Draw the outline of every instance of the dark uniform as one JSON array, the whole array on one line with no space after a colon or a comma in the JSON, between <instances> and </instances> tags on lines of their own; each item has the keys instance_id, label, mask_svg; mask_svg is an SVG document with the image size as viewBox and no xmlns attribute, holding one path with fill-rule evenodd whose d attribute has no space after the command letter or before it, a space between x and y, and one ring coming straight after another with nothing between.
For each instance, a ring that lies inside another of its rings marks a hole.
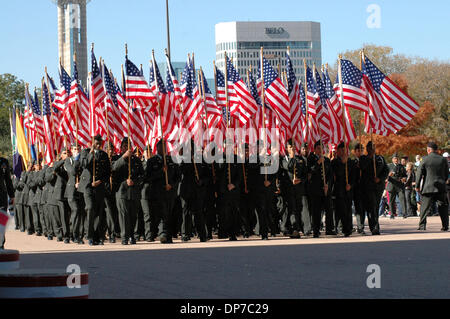
<instances>
[{"instance_id":1,"label":"dark uniform","mask_svg":"<svg viewBox=\"0 0 450 319\"><path fill-rule=\"evenodd\" d=\"M448 164L446 159L434 152L430 152L429 155L424 157L417 171L416 185L420 185L422 179L424 179L422 188L420 189L422 198L420 213L419 230L425 230L426 228L427 216L430 212L433 203L436 202L441 220L442 224L442 231L448 231L449 227L448 202L446 196L446 182L448 175Z\"/></svg>"},{"instance_id":2,"label":"dark uniform","mask_svg":"<svg viewBox=\"0 0 450 319\"><path fill-rule=\"evenodd\" d=\"M20 204L22 205L22 209L20 213L23 221L25 229L28 233L28 235L34 234L34 229L32 221L32 215L31 210L29 204L29 193L30 195L29 182L30 176L31 171L23 171L19 183L19 189L21 189L22 195L20 198Z\"/></svg>"},{"instance_id":3,"label":"dark uniform","mask_svg":"<svg viewBox=\"0 0 450 319\"><path fill-rule=\"evenodd\" d=\"M55 206L53 215L54 229L58 238L63 238L65 243L69 243L70 241L71 234L69 222L70 222L69 206L67 200L64 195L65 195L66 186L68 179L68 175L64 167L64 162L65 161L61 160L54 163L54 173L56 176L56 181L53 188L53 192L51 198L48 199L53 202Z\"/></svg>"},{"instance_id":4,"label":"dark uniform","mask_svg":"<svg viewBox=\"0 0 450 319\"><path fill-rule=\"evenodd\" d=\"M156 221L159 225L159 236L161 243L171 243L174 232L173 226L174 218L174 208L179 184L181 179L181 175L179 165L173 162L170 156L166 156L167 170L168 184L171 185L171 189L167 191L166 188L166 182L164 170L164 160L161 154L157 154L151 158L147 164L146 173L150 178L150 182L151 186L150 191L151 197L150 201L152 205L151 208L155 215Z\"/></svg>"},{"instance_id":5,"label":"dark uniform","mask_svg":"<svg viewBox=\"0 0 450 319\"><path fill-rule=\"evenodd\" d=\"M189 240L193 230L193 225L194 225L201 242L207 241L207 234L205 216L205 200L207 191L206 187L209 183L210 178L209 170L204 162L194 163L194 158L192 157L192 163L181 163L180 168L182 174L182 178L180 188L180 196L182 207L182 224L181 228L182 240L185 241Z\"/></svg>"},{"instance_id":6,"label":"dark uniform","mask_svg":"<svg viewBox=\"0 0 450 319\"><path fill-rule=\"evenodd\" d=\"M31 171L30 174L28 183L30 188L29 197L29 204L31 210L34 229L37 236L42 236L42 228L40 215L42 214L40 210L39 204L42 191L40 187L39 188L40 182L41 171Z\"/></svg>"},{"instance_id":7,"label":"dark uniform","mask_svg":"<svg viewBox=\"0 0 450 319\"><path fill-rule=\"evenodd\" d=\"M375 165L374 162L374 156L362 155L360 159L361 177L360 181L362 196L363 208L368 218L369 228L373 235L380 235L380 228L378 220L379 215L378 214L379 203L383 192L385 183L388 173L388 168L386 162L382 156L375 155ZM376 168L376 176L374 170ZM369 148L370 143L366 148ZM376 177L378 179L377 183Z\"/></svg>"},{"instance_id":8,"label":"dark uniform","mask_svg":"<svg viewBox=\"0 0 450 319\"><path fill-rule=\"evenodd\" d=\"M70 214L71 236L74 242L82 244L83 242L84 227L85 219L86 215L84 207L84 201L83 194L75 187L82 173L82 169L80 161L80 156L75 157L71 157L66 159L64 164L64 168L67 173L68 179L65 191L65 198L67 198L68 204L70 208L71 213Z\"/></svg>"},{"instance_id":9,"label":"dark uniform","mask_svg":"<svg viewBox=\"0 0 450 319\"><path fill-rule=\"evenodd\" d=\"M79 186L79 191L83 193L84 197L86 213L86 221L85 225L87 233L87 239L89 240L89 244L103 243L104 237L104 208L105 184L109 181L111 169L108 155L102 150L95 150L91 152L88 150L83 150L81 157L81 162L83 169L80 179ZM97 187L93 187L94 175L95 174L95 181L100 181L101 183ZM95 159L95 173L94 171L94 157Z\"/></svg>"},{"instance_id":10,"label":"dark uniform","mask_svg":"<svg viewBox=\"0 0 450 319\"><path fill-rule=\"evenodd\" d=\"M324 162L325 180L328 186L328 191L326 195L324 192L324 185L322 163L318 164L319 157L315 154L311 153L308 158L308 192L310 199L312 215L313 229L314 236L318 236L320 234L320 230L322 219L322 211L325 211L325 216L326 234L335 234L334 229L334 223L333 212L331 209L331 178L332 174L331 169L331 163L328 157L324 157Z\"/></svg>"},{"instance_id":11,"label":"dark uniform","mask_svg":"<svg viewBox=\"0 0 450 319\"><path fill-rule=\"evenodd\" d=\"M15 197L13 185L12 183L10 170L8 161L5 159L0 157L0 209L7 211L8 207L8 195L11 199ZM5 237L0 239L0 249L4 249Z\"/></svg>"},{"instance_id":12,"label":"dark uniform","mask_svg":"<svg viewBox=\"0 0 450 319\"><path fill-rule=\"evenodd\" d=\"M353 191L355 175L355 165L352 160L348 159L346 164L342 161L340 157L336 157L331 163L332 179L331 177L332 187L331 193L334 201L336 228L341 222L342 226L342 233L347 237L351 235L352 231L352 207ZM347 181L350 186L349 190L346 189Z\"/></svg>"},{"instance_id":13,"label":"dark uniform","mask_svg":"<svg viewBox=\"0 0 450 319\"><path fill-rule=\"evenodd\" d=\"M208 184L206 185L205 210L205 219L207 230L207 238L212 240L213 236L213 231L218 229L217 221L218 213L218 182L217 173L219 167L217 163L213 162L212 164L207 164L208 174L212 177L208 180Z\"/></svg>"},{"instance_id":14,"label":"dark uniform","mask_svg":"<svg viewBox=\"0 0 450 319\"><path fill-rule=\"evenodd\" d=\"M277 190L277 182L278 172L270 172L271 161L272 159L269 155L256 167L258 168L257 173L254 192L255 192L257 220L257 224L259 229L259 234L263 240L267 240L269 229L274 236L275 232L273 228L273 221L272 219L274 215L273 211L274 207L273 202L274 204L275 193ZM265 185L266 181L271 184Z\"/></svg>"},{"instance_id":15,"label":"dark uniform","mask_svg":"<svg viewBox=\"0 0 450 319\"><path fill-rule=\"evenodd\" d=\"M393 172L394 175L388 177L388 183L386 189L389 193L389 207L391 214L392 219L396 213L396 206L395 204L397 196L399 197L402 213L405 214L407 213L406 209L405 186L401 179L407 178L406 170L403 165L391 163L388 165L389 173Z\"/></svg>"},{"instance_id":16,"label":"dark uniform","mask_svg":"<svg viewBox=\"0 0 450 319\"><path fill-rule=\"evenodd\" d=\"M150 189L151 191L151 184L150 179L149 170L147 170L147 166L150 160L143 160L142 163L144 174L143 182L141 192L141 205L143 213L144 225L144 236L145 240L149 242L153 242L156 238L158 234L158 225L156 221L155 215L151 208L151 204L150 200L151 194Z\"/></svg>"},{"instance_id":17,"label":"dark uniform","mask_svg":"<svg viewBox=\"0 0 450 319\"><path fill-rule=\"evenodd\" d=\"M59 235L57 239L60 241L64 240L60 236L63 234L58 234L58 225L55 224L55 217L54 219L55 214L59 214L58 207L58 202L53 199L53 193L57 178L55 173L55 169L52 165L52 167L48 167L45 171L45 176L44 178L46 183L44 192L43 196L45 201L44 213L44 217L47 225L48 233L48 239L51 240L55 236Z\"/></svg>"},{"instance_id":18,"label":"dark uniform","mask_svg":"<svg viewBox=\"0 0 450 319\"><path fill-rule=\"evenodd\" d=\"M366 216L365 211L363 207L363 199L364 195L362 191L361 178L362 174L360 162L360 158L356 156L353 162L354 164L354 186L352 187L353 195L353 201L355 209L355 214L357 225L357 229L358 233L364 233L365 221Z\"/></svg>"},{"instance_id":19,"label":"dark uniform","mask_svg":"<svg viewBox=\"0 0 450 319\"><path fill-rule=\"evenodd\" d=\"M238 161L236 156L233 163L222 163L220 169L219 189L220 195L220 207L223 213L223 219L225 234L232 240L237 240L236 236L239 234L241 221L240 216L240 195L241 191L240 188L242 184L242 165L236 162ZM231 190L228 189L228 184L232 183L235 187Z\"/></svg>"},{"instance_id":20,"label":"dark uniform","mask_svg":"<svg viewBox=\"0 0 450 319\"><path fill-rule=\"evenodd\" d=\"M112 166L112 171L116 174L119 185L119 188L116 194L116 199L118 211L121 234L122 244L127 244L129 239L133 245L137 242L135 238L139 236L136 229L137 221L137 215L140 203L142 183L144 179L144 172L141 161L138 157L131 155L131 158L120 157ZM128 178L133 181L134 185L128 187L127 180ZM129 174L129 160L130 162L130 177ZM108 162L110 161L106 158Z\"/></svg>"},{"instance_id":21,"label":"dark uniform","mask_svg":"<svg viewBox=\"0 0 450 319\"><path fill-rule=\"evenodd\" d=\"M119 225L117 205L116 198L116 194L119 188L119 184L117 180L116 172L111 171L111 175L108 181L105 182L105 203L106 223L108 236L111 243L114 243L116 237L120 237L120 229ZM121 157L118 155L113 155L110 159L111 167Z\"/></svg>"},{"instance_id":22,"label":"dark uniform","mask_svg":"<svg viewBox=\"0 0 450 319\"><path fill-rule=\"evenodd\" d=\"M243 172L241 189L240 200L240 209L241 223L243 227L244 237L248 237L254 234L254 230L257 222L256 218L256 207L259 203L258 204L258 199L261 195L257 192L262 190L261 185L259 185L260 179L259 180L260 170L260 163L243 163L239 165L241 165Z\"/></svg>"},{"instance_id":23,"label":"dark uniform","mask_svg":"<svg viewBox=\"0 0 450 319\"><path fill-rule=\"evenodd\" d=\"M292 157L287 156L282 159L282 167L287 177L283 179L283 189L286 194L285 196L287 203L288 214L291 227L289 234L294 237L299 237L299 231L303 228L303 233L309 235L311 231L310 215L307 194L307 185L308 173L307 160L302 156L296 155ZM299 184L294 185L294 178L300 180Z\"/></svg>"}]
</instances>

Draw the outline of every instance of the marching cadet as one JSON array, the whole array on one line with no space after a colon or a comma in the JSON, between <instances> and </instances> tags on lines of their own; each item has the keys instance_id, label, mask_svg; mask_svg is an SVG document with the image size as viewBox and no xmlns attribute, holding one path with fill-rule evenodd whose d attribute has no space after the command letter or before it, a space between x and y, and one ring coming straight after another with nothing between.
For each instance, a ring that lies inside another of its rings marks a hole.
<instances>
[{"instance_id":1,"label":"marching cadet","mask_svg":"<svg viewBox=\"0 0 450 319\"><path fill-rule=\"evenodd\" d=\"M18 189L18 185L19 179L15 176L17 175L12 175L12 183L14 191L14 210L14 216L15 226L15 230L20 230L20 224L18 210L17 199L19 198L20 190ZM3 192L1 193L7 194L7 192Z\"/></svg>"},{"instance_id":2,"label":"marching cadet","mask_svg":"<svg viewBox=\"0 0 450 319\"><path fill-rule=\"evenodd\" d=\"M213 160L211 164L206 164L210 178L208 180L208 184L206 185L205 210L205 219L207 230L207 239L213 239L213 231L218 229L217 225L218 205L218 179L219 165ZM212 147L211 152L211 156L215 156L216 144L212 143L210 147Z\"/></svg>"},{"instance_id":3,"label":"marching cadet","mask_svg":"<svg viewBox=\"0 0 450 319\"><path fill-rule=\"evenodd\" d=\"M20 176L16 181L16 185L15 204L15 210L18 216L19 228L21 232L25 232L25 216L23 202L23 187L24 187L22 182L25 177L24 178L25 171L23 171Z\"/></svg>"},{"instance_id":4,"label":"marching cadet","mask_svg":"<svg viewBox=\"0 0 450 319\"><path fill-rule=\"evenodd\" d=\"M70 244L70 235L71 237L69 222L70 222L69 209L68 203L65 197L65 190L68 178L67 172L64 168L64 163L68 156L66 148L63 148L60 156L59 161L55 162L53 166L54 170L54 174L56 175L56 180L53 188L53 192L50 200L54 203L53 214L53 227L57 237L59 238L63 238L65 244Z\"/></svg>"},{"instance_id":5,"label":"marching cadet","mask_svg":"<svg viewBox=\"0 0 450 319\"><path fill-rule=\"evenodd\" d=\"M202 149L195 147L194 142L191 140L190 154L191 152L190 160L185 157L180 166L182 177L180 188L180 196L182 207L182 225L181 227L182 241L186 242L190 240L190 236L192 233L192 224L194 225L201 242L206 242L207 236L205 217L205 207L206 187L209 183L210 175L207 167L202 158Z\"/></svg>"},{"instance_id":6,"label":"marching cadet","mask_svg":"<svg viewBox=\"0 0 450 319\"><path fill-rule=\"evenodd\" d=\"M117 174L111 170L109 179L105 181L105 205L106 221L107 231L110 243L116 243L116 237L120 237L120 230L118 218L118 213L116 199L116 194L118 190L119 185L117 182ZM106 150L110 163L111 169L113 165L120 157L117 153L116 155L114 146L112 142L108 142Z\"/></svg>"},{"instance_id":7,"label":"marching cadet","mask_svg":"<svg viewBox=\"0 0 450 319\"><path fill-rule=\"evenodd\" d=\"M71 237L74 243L84 244L83 238L85 218L84 203L83 194L78 190L79 184L79 180L82 170L80 159L80 153L81 149L78 145L74 144L71 147L71 156L66 158L64 164L64 168L67 173L68 178L64 196L67 200L71 212L70 217L71 233Z\"/></svg>"},{"instance_id":8,"label":"marching cadet","mask_svg":"<svg viewBox=\"0 0 450 319\"><path fill-rule=\"evenodd\" d=\"M323 155L323 150L321 141L317 141L314 145L314 152L308 158L308 192L310 196L312 214L313 224L313 234L314 238L319 237L322 218L322 211L325 211L325 215L326 235L336 235L334 228L334 223L333 212L331 209L331 191L330 187L331 183L331 163L329 159Z\"/></svg>"},{"instance_id":9,"label":"marching cadet","mask_svg":"<svg viewBox=\"0 0 450 319\"><path fill-rule=\"evenodd\" d=\"M360 159L363 152L363 146L358 142L354 147L353 151L354 157L354 167L355 171L353 193L353 201L355 209L355 215L357 223L357 232L360 234L365 234L364 230L365 226L365 212L363 208L362 196L363 198L361 183L360 185L362 172L361 171Z\"/></svg>"},{"instance_id":10,"label":"marching cadet","mask_svg":"<svg viewBox=\"0 0 450 319\"><path fill-rule=\"evenodd\" d=\"M295 147L292 140L288 140L287 149L288 154L282 159L282 167L285 171L287 178L283 180L286 184L284 188L285 189L288 209L288 213L291 227L290 236L292 238L300 238L300 232L301 224L303 224L303 233L307 234L311 233L311 228L308 202L307 195L307 163L304 157L295 154Z\"/></svg>"},{"instance_id":11,"label":"marching cadet","mask_svg":"<svg viewBox=\"0 0 450 319\"><path fill-rule=\"evenodd\" d=\"M161 243L172 243L173 231L171 226L173 223L174 207L181 175L178 164L174 163L171 157L166 154L166 166L164 165L163 150L163 146L164 140L161 139L157 144L157 154L151 158L147 164L147 173L150 178L150 182L151 186L150 190L152 207L151 208L154 213L155 213L156 221L159 225L159 239ZM166 172L167 174L167 181L166 178Z\"/></svg>"},{"instance_id":12,"label":"marching cadet","mask_svg":"<svg viewBox=\"0 0 450 319\"><path fill-rule=\"evenodd\" d=\"M243 171L240 199L240 211L241 221L243 228L243 237L248 238L255 233L254 232L256 221L256 207L258 204L258 193L261 189L261 185L258 186L261 162L254 163L250 161L249 149L249 145L245 143L245 163L240 164Z\"/></svg>"},{"instance_id":13,"label":"marching cadet","mask_svg":"<svg viewBox=\"0 0 450 319\"><path fill-rule=\"evenodd\" d=\"M22 174L19 182L19 186L22 192L21 205L22 203L22 213L21 211L23 221L28 235L32 235L34 232L31 212L29 204L29 195L30 191L28 183L30 176L29 178L31 172L34 168L31 161L29 162L26 171L22 172Z\"/></svg>"},{"instance_id":14,"label":"marching cadet","mask_svg":"<svg viewBox=\"0 0 450 319\"><path fill-rule=\"evenodd\" d=\"M272 212L275 193L277 190L277 183L278 171L270 171L273 169L271 165L273 160L275 160L272 155L267 155L262 160L258 168L259 171L256 180L256 184L255 191L257 195L256 198L256 211L258 219L259 233L262 240L268 240L268 234L272 221ZM275 230L271 229L273 235Z\"/></svg>"},{"instance_id":15,"label":"marching cadet","mask_svg":"<svg viewBox=\"0 0 450 319\"><path fill-rule=\"evenodd\" d=\"M370 230L373 235L380 235L380 229L378 219L378 209L385 183L388 173L388 168L383 156L376 155L375 151L375 147L371 142L367 142L366 149L367 155L361 155L360 159L361 177L360 181L363 207L364 211L367 216Z\"/></svg>"},{"instance_id":16,"label":"marching cadet","mask_svg":"<svg viewBox=\"0 0 450 319\"><path fill-rule=\"evenodd\" d=\"M353 191L355 171L353 162L348 157L344 142L342 142L337 146L336 157L331 162L331 171L332 195L334 199L336 226L340 223L342 224L342 232L346 238L352 234L352 205Z\"/></svg>"},{"instance_id":17,"label":"marching cadet","mask_svg":"<svg viewBox=\"0 0 450 319\"><path fill-rule=\"evenodd\" d=\"M449 231L449 225L448 204L446 196L446 183L448 176L448 164L446 159L437 153L438 146L433 142L427 144L427 151L428 155L424 157L417 171L416 185L421 185L422 178L424 179L422 188L416 186L416 190L422 194L422 202L420 210L420 218L418 230L426 230L427 216L431 209L431 205L436 202L442 225L441 231Z\"/></svg>"},{"instance_id":18,"label":"marching cadet","mask_svg":"<svg viewBox=\"0 0 450 319\"><path fill-rule=\"evenodd\" d=\"M39 204L42 191L41 186L40 188L41 166L39 160L34 162L34 170L30 174L30 179L29 183L30 191L30 205L31 209L34 228L36 232L36 236L42 236L42 226L40 217L42 213L39 208Z\"/></svg>"},{"instance_id":19,"label":"marching cadet","mask_svg":"<svg viewBox=\"0 0 450 319\"><path fill-rule=\"evenodd\" d=\"M150 190L151 188L150 177L148 174L147 166L152 155L150 146L147 146L144 151L144 159L142 160L142 164L144 172L144 176L143 181L141 193L141 205L143 213L144 223L144 237L147 242L154 242L157 236L158 232L158 225L156 222L155 214L151 209L150 197L151 197Z\"/></svg>"},{"instance_id":20,"label":"marching cadet","mask_svg":"<svg viewBox=\"0 0 450 319\"><path fill-rule=\"evenodd\" d=\"M232 153L229 155L224 154L226 159L224 163L221 163L220 185L219 192L220 190L220 206L223 212L224 231L231 241L236 241L240 228L240 209L239 205L240 201L240 186L242 183L242 165L237 163L237 156ZM227 145L227 147L233 147L228 145Z\"/></svg>"},{"instance_id":21,"label":"marching cadet","mask_svg":"<svg viewBox=\"0 0 450 319\"><path fill-rule=\"evenodd\" d=\"M399 163L399 158L396 152L392 158L392 162L388 166L389 171L388 178L388 183L386 188L389 193L389 207L391 214L391 219L394 219L396 212L396 207L395 203L398 195L400 203L402 213L405 214L406 212L406 201L405 197L404 184L406 181L407 176L405 167Z\"/></svg>"},{"instance_id":22,"label":"marching cadet","mask_svg":"<svg viewBox=\"0 0 450 319\"><path fill-rule=\"evenodd\" d=\"M47 177L49 166L48 164L43 165L41 179L42 191L39 205L42 213L42 217L41 221L47 231L46 235L48 240L52 240L54 236L53 228L51 220L51 215L52 213L51 206L49 205L47 200L50 187L52 188L51 184L47 181ZM42 164L44 164L43 162L42 160ZM53 168L50 169L53 170Z\"/></svg>"},{"instance_id":23,"label":"marching cadet","mask_svg":"<svg viewBox=\"0 0 450 319\"><path fill-rule=\"evenodd\" d=\"M8 209L8 195L13 205L15 197L13 185L11 178L11 174L9 165L8 161L4 158L0 157L0 209L7 211ZM4 249L5 237L0 239L0 249Z\"/></svg>"},{"instance_id":24,"label":"marching cadet","mask_svg":"<svg viewBox=\"0 0 450 319\"><path fill-rule=\"evenodd\" d=\"M89 153L85 151L82 157L82 164L83 170L80 178L79 189L84 195L86 214L86 221L85 225L87 233L87 237L89 245L104 245L104 209L105 183L110 179L110 162L107 154L102 149L102 137L98 135L95 137Z\"/></svg>"},{"instance_id":25,"label":"marching cadet","mask_svg":"<svg viewBox=\"0 0 450 319\"><path fill-rule=\"evenodd\" d=\"M128 138L123 138L121 145L121 150L125 151L119 159L113 163L112 170L116 175L119 188L116 194L116 198L119 217L119 221L121 232L122 245L127 245L129 240L131 244L136 244L136 237L137 213L139 208L141 197L141 188L144 177L144 173L141 161L139 158L134 155L132 150L128 148Z\"/></svg>"},{"instance_id":26,"label":"marching cadet","mask_svg":"<svg viewBox=\"0 0 450 319\"><path fill-rule=\"evenodd\" d=\"M58 228L55 222L55 217L54 219L55 214L59 214L59 211L55 212L58 208L57 207L58 203L53 198L53 193L55 184L57 180L53 161L48 166L45 172L45 176L44 178L46 183L45 186L45 197L46 209L43 210L46 212L45 217L46 221L48 230L48 239L52 241L53 237L58 235ZM63 237L57 237L57 241L63 241Z\"/></svg>"}]
</instances>

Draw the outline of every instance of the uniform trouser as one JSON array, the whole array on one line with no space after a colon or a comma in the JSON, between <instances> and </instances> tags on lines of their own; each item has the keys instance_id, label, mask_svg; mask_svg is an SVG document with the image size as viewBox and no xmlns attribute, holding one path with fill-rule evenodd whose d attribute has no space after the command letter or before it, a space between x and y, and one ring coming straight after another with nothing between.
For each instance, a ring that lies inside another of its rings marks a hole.
<instances>
[{"instance_id":1,"label":"uniform trouser","mask_svg":"<svg viewBox=\"0 0 450 319\"><path fill-rule=\"evenodd\" d=\"M289 199L288 190L283 190L283 192L278 201L277 206L278 210L280 211L281 219L281 231L284 233L290 233L291 224L290 222Z\"/></svg>"},{"instance_id":2,"label":"uniform trouser","mask_svg":"<svg viewBox=\"0 0 450 319\"><path fill-rule=\"evenodd\" d=\"M283 202L282 196L275 193L272 199L271 208L270 222L269 227L272 235L277 235L280 231L280 222L284 205Z\"/></svg>"},{"instance_id":3,"label":"uniform trouser","mask_svg":"<svg viewBox=\"0 0 450 319\"><path fill-rule=\"evenodd\" d=\"M217 212L216 205L217 199L213 190L207 190L206 201L205 213L206 213L205 219L208 235L208 236L212 236L213 229L217 229Z\"/></svg>"},{"instance_id":4,"label":"uniform trouser","mask_svg":"<svg viewBox=\"0 0 450 319\"><path fill-rule=\"evenodd\" d=\"M20 204L17 204L15 205L18 218L19 227L22 232L25 231L25 220L24 205Z\"/></svg>"},{"instance_id":5,"label":"uniform trouser","mask_svg":"<svg viewBox=\"0 0 450 319\"><path fill-rule=\"evenodd\" d=\"M20 225L19 221L18 212L17 205L14 205L14 220L16 229L20 229Z\"/></svg>"},{"instance_id":6,"label":"uniform trouser","mask_svg":"<svg viewBox=\"0 0 450 319\"><path fill-rule=\"evenodd\" d=\"M84 230L84 224L85 220L82 198L75 197L68 199L68 203L71 212L70 215L71 235L73 239L82 239Z\"/></svg>"},{"instance_id":7,"label":"uniform trouser","mask_svg":"<svg viewBox=\"0 0 450 319\"><path fill-rule=\"evenodd\" d=\"M67 201L57 201L57 205L53 205L52 213L53 212L52 216L53 222L52 222L55 235L59 238L69 239L71 234L70 235L69 218L69 209Z\"/></svg>"},{"instance_id":8,"label":"uniform trouser","mask_svg":"<svg viewBox=\"0 0 450 319\"><path fill-rule=\"evenodd\" d=\"M393 215L396 213L396 209L395 202L398 194L402 213L405 214L406 210L405 191L403 190L398 191L398 192L394 190L395 191L389 192L389 208L391 212L392 216Z\"/></svg>"},{"instance_id":9,"label":"uniform trouser","mask_svg":"<svg viewBox=\"0 0 450 319\"><path fill-rule=\"evenodd\" d=\"M352 221L351 198L351 194L347 194L347 196L340 197L336 197L334 200L335 213L336 221L337 226L340 222L342 225L342 232L346 235L350 235L352 232Z\"/></svg>"},{"instance_id":10,"label":"uniform trouser","mask_svg":"<svg viewBox=\"0 0 450 319\"><path fill-rule=\"evenodd\" d=\"M105 195L104 201L105 203L106 223L107 227L107 231L109 238L112 238L120 234L120 230L118 218L118 214L116 201L115 196L114 194ZM145 219L145 214L144 217Z\"/></svg>"},{"instance_id":11,"label":"uniform trouser","mask_svg":"<svg viewBox=\"0 0 450 319\"><path fill-rule=\"evenodd\" d=\"M240 196L239 192L235 189L231 191L227 191L222 195L221 202L221 206L223 210L224 225L226 234L230 237L234 237L238 235L240 228L240 222L241 222L239 205L240 203Z\"/></svg>"},{"instance_id":12,"label":"uniform trouser","mask_svg":"<svg viewBox=\"0 0 450 319\"><path fill-rule=\"evenodd\" d=\"M448 208L449 203L447 201L446 195L443 191L442 193L422 194L422 200L421 204L420 215L419 228L426 229L427 217L431 210L433 203L436 203L441 220L442 226L444 229L448 229L449 225L449 221Z\"/></svg>"},{"instance_id":13,"label":"uniform trouser","mask_svg":"<svg viewBox=\"0 0 450 319\"><path fill-rule=\"evenodd\" d=\"M268 235L269 230L271 222L272 211L273 207L274 194L271 189L267 189L262 192L263 197L257 198L256 207L257 216L259 228L259 235L264 237Z\"/></svg>"},{"instance_id":14,"label":"uniform trouser","mask_svg":"<svg viewBox=\"0 0 450 319\"><path fill-rule=\"evenodd\" d=\"M38 233L42 233L42 226L40 222L40 217L41 213L39 210L39 206L37 203L33 203L32 207L31 205L30 208L32 213L32 217L34 228L34 230Z\"/></svg>"},{"instance_id":15,"label":"uniform trouser","mask_svg":"<svg viewBox=\"0 0 450 319\"><path fill-rule=\"evenodd\" d=\"M181 229L181 233L183 237L191 237L194 227L200 239L206 239L207 230L206 232L205 214L203 208L203 202L201 199L191 198L186 200L180 196L182 207L182 213L183 219Z\"/></svg>"},{"instance_id":16,"label":"uniform trouser","mask_svg":"<svg viewBox=\"0 0 450 319\"><path fill-rule=\"evenodd\" d=\"M417 214L414 214L414 206L412 200L412 189L405 189L405 195L406 209L406 213L403 214L406 216L414 216Z\"/></svg>"},{"instance_id":17,"label":"uniform trouser","mask_svg":"<svg viewBox=\"0 0 450 319\"><path fill-rule=\"evenodd\" d=\"M361 190L355 190L353 197L353 201L355 208L355 215L357 223L357 229L360 231L364 230L365 224L365 219L366 215L363 206Z\"/></svg>"},{"instance_id":18,"label":"uniform trouser","mask_svg":"<svg viewBox=\"0 0 450 319\"><path fill-rule=\"evenodd\" d=\"M39 210L39 219L42 229L42 231L43 233L48 235L49 229L49 228L45 220L45 206L47 205L43 204L39 203L38 205L37 203Z\"/></svg>"},{"instance_id":19,"label":"uniform trouser","mask_svg":"<svg viewBox=\"0 0 450 319\"><path fill-rule=\"evenodd\" d=\"M121 198L117 198L117 205L119 217L119 221L121 232L121 238L123 242L129 239L134 237L134 231L136 226L137 220L137 213L139 201L135 200L130 200Z\"/></svg>"},{"instance_id":20,"label":"uniform trouser","mask_svg":"<svg viewBox=\"0 0 450 319\"><path fill-rule=\"evenodd\" d=\"M28 205L23 205L24 209L25 221L25 229L29 232L34 232L33 219L31 207Z\"/></svg>"},{"instance_id":21,"label":"uniform trouser","mask_svg":"<svg viewBox=\"0 0 450 319\"><path fill-rule=\"evenodd\" d=\"M105 194L102 190L98 190L92 189L93 190L88 190L84 193L84 197L86 213L86 219L85 226L87 229L87 239L90 240L98 241L103 239L104 233L102 232L102 228L104 224L104 198Z\"/></svg>"},{"instance_id":22,"label":"uniform trouser","mask_svg":"<svg viewBox=\"0 0 450 319\"><path fill-rule=\"evenodd\" d=\"M56 235L54 231L53 222L53 205L46 203L47 204L43 204L44 208L43 213L44 211L44 221L46 225L48 236L52 236L52 237Z\"/></svg>"},{"instance_id":23,"label":"uniform trouser","mask_svg":"<svg viewBox=\"0 0 450 319\"><path fill-rule=\"evenodd\" d=\"M156 220L155 215L151 208L150 200L148 199L141 199L141 205L143 213L144 225L144 236L146 240L153 239L157 238L158 232L158 225Z\"/></svg>"},{"instance_id":24,"label":"uniform trouser","mask_svg":"<svg viewBox=\"0 0 450 319\"><path fill-rule=\"evenodd\" d=\"M370 231L372 232L381 230L380 229L379 224L379 215L378 211L379 207L378 191L376 190L363 190L365 198L364 199L363 204L363 208L367 216Z\"/></svg>"},{"instance_id":25,"label":"uniform trouser","mask_svg":"<svg viewBox=\"0 0 450 319\"><path fill-rule=\"evenodd\" d=\"M174 211L175 203L177 195L174 189L167 191L164 190L158 193L155 193L151 200L152 205L151 208L155 214L155 220L158 225L158 235L161 237L172 238L173 225L174 221Z\"/></svg>"},{"instance_id":26,"label":"uniform trouser","mask_svg":"<svg viewBox=\"0 0 450 319\"><path fill-rule=\"evenodd\" d=\"M329 196L318 196L312 195L311 198L312 224L314 234L319 234L322 220L322 211L325 211L325 218L326 232L330 232L334 231L334 221L333 212L331 208L331 204Z\"/></svg>"},{"instance_id":27,"label":"uniform trouser","mask_svg":"<svg viewBox=\"0 0 450 319\"><path fill-rule=\"evenodd\" d=\"M290 187L287 191L288 209L288 214L291 227L290 232L291 233L294 231L300 231L302 227L304 232L310 232L311 226L309 222L309 215L307 199L304 195L300 193L294 187ZM304 220L305 224L302 224Z\"/></svg>"},{"instance_id":28,"label":"uniform trouser","mask_svg":"<svg viewBox=\"0 0 450 319\"><path fill-rule=\"evenodd\" d=\"M139 240L141 236L144 236L145 228L144 223L144 219L143 212L140 200L138 200L136 205L137 211L136 218L136 222L134 230L134 238L137 240Z\"/></svg>"},{"instance_id":29,"label":"uniform trouser","mask_svg":"<svg viewBox=\"0 0 450 319\"><path fill-rule=\"evenodd\" d=\"M252 234L256 224L256 217L255 210L257 205L257 201L254 197L254 194L250 193L246 194L245 193L240 195L240 209L241 223L243 227L245 233Z\"/></svg>"}]
</instances>

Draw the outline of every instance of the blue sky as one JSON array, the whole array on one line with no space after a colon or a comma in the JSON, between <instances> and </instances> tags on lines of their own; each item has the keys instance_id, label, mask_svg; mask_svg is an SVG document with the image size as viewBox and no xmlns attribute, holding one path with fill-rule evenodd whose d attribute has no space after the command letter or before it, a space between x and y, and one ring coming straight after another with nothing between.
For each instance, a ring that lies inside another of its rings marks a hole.
<instances>
[{"instance_id":1,"label":"blue sky","mask_svg":"<svg viewBox=\"0 0 450 319\"><path fill-rule=\"evenodd\" d=\"M363 43L392 46L396 53L449 61L450 53L450 41L448 41L450 2L446 0L421 1L417 0L354 0L336 1L326 0L318 1L286 0L273 1L265 0L230 0L226 1L204 0L170 0L172 61L185 61L188 52L196 52L196 66L203 66L207 77L212 77L212 62L215 58L215 44L214 25L219 22L232 21L316 21L321 23L323 63L334 63L339 52L360 48ZM124 43L128 42L130 59L138 64L148 65L151 50L155 49L157 61L162 61L166 40L165 17L165 0L93 0L88 6L88 43L94 42L97 58L101 56L117 75L124 60ZM57 9L51 0L23 0L19 1L1 1L0 8L0 73L12 73L34 86L39 84L46 65L52 77L57 77L58 50L57 37ZM370 14L365 11L370 4L378 4L381 9L381 29L369 29L365 23Z\"/></svg>"}]
</instances>

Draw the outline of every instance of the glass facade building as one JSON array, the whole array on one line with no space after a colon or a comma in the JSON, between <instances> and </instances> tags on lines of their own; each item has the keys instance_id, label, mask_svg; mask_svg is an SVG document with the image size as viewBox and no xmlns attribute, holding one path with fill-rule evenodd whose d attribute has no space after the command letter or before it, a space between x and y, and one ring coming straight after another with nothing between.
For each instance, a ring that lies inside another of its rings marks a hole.
<instances>
[{"instance_id":1,"label":"glass facade building","mask_svg":"<svg viewBox=\"0 0 450 319\"><path fill-rule=\"evenodd\" d=\"M296 76L302 79L304 78L304 59L311 68L314 63L320 68L322 62L321 51L321 42L320 23L314 22L227 22L216 24L215 28L216 48L216 64L220 70L224 71L225 51L232 60L242 78L246 79L247 70L251 68L256 70L259 66L260 56L260 48L264 47L264 56L271 64L275 68L284 72L286 68L286 53L288 47Z\"/></svg>"}]
</instances>

